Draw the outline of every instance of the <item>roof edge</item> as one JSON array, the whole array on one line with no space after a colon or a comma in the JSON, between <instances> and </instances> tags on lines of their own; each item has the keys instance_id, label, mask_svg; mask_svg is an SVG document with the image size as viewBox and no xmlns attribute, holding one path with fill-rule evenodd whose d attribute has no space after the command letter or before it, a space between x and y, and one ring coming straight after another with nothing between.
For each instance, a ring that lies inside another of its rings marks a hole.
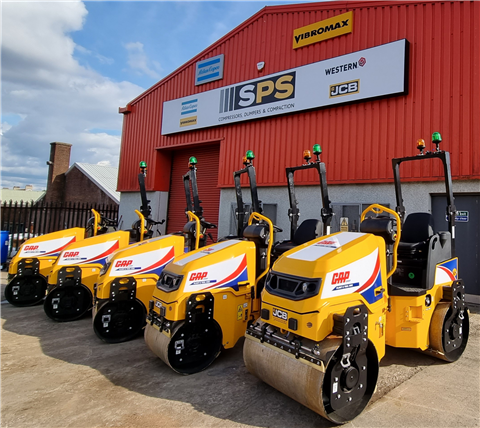
<instances>
[{"instance_id":1,"label":"roof edge","mask_svg":"<svg viewBox=\"0 0 480 428\"><path fill-rule=\"evenodd\" d=\"M184 70L192 64L200 60L201 57L206 55L235 34L239 32L256 20L267 13L285 13L297 11L314 10L346 9L350 8L367 7L389 7L410 4L420 4L453 2L459 0L424 0L420 1L416 0L369 0L367 1L355 0L331 1L309 3L294 3L286 5L265 6L253 15L206 48L182 65L149 88L128 103L125 108L120 107L121 110L126 109L130 111L132 105L138 102Z\"/></svg>"}]
</instances>

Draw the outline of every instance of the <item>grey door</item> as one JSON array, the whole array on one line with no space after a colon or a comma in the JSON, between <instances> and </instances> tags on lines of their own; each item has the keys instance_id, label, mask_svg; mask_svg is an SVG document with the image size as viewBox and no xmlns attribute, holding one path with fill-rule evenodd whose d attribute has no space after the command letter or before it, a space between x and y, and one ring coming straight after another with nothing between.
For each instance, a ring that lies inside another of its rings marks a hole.
<instances>
[{"instance_id":1,"label":"grey door","mask_svg":"<svg viewBox=\"0 0 480 428\"><path fill-rule=\"evenodd\" d=\"M463 279L466 287L466 294L480 295L480 254L480 194L455 194L455 205L457 210L456 233L455 245L456 251L456 255L459 260L459 277ZM437 230L448 230L448 225L445 212L446 206L446 200L445 196L437 195L432 195L432 212Z\"/></svg>"}]
</instances>

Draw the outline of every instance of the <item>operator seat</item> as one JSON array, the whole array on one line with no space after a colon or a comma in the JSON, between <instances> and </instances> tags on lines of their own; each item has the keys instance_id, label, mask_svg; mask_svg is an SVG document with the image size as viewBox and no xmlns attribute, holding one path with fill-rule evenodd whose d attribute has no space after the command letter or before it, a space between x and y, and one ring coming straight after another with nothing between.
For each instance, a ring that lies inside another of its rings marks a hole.
<instances>
[{"instance_id":1,"label":"operator seat","mask_svg":"<svg viewBox=\"0 0 480 428\"><path fill-rule=\"evenodd\" d=\"M421 213L413 213L408 215L401 231L401 237L398 249L398 255L402 258L408 258L423 259L428 257L428 246L430 238L435 234L434 220L432 214L419 212Z\"/></svg>"},{"instance_id":2,"label":"operator seat","mask_svg":"<svg viewBox=\"0 0 480 428\"><path fill-rule=\"evenodd\" d=\"M297 246L305 243L315 239L322 235L322 222L317 219L305 219L299 226L296 230L294 235L293 240L281 241L275 245L272 252L274 260L287 251Z\"/></svg>"}]
</instances>

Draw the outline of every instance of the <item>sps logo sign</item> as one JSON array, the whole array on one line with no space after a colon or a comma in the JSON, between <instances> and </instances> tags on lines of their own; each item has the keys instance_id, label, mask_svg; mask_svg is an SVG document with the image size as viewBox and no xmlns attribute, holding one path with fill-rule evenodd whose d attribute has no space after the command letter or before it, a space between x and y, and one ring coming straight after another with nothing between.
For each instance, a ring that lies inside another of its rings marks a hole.
<instances>
[{"instance_id":1,"label":"sps logo sign","mask_svg":"<svg viewBox=\"0 0 480 428\"><path fill-rule=\"evenodd\" d=\"M284 74L227 88L221 90L220 95L220 99L219 112L221 113L233 111L251 107L254 107L287 99L291 99L295 97L295 84L296 72L292 71Z\"/></svg>"}]
</instances>

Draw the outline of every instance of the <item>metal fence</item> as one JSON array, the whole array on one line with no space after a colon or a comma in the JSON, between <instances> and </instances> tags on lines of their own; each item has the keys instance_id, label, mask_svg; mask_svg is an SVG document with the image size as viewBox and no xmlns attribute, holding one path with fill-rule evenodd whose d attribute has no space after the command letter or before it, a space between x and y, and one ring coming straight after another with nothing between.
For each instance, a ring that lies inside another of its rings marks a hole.
<instances>
[{"instance_id":1,"label":"metal fence","mask_svg":"<svg viewBox=\"0 0 480 428\"><path fill-rule=\"evenodd\" d=\"M106 217L115 221L118 217L118 205L75 203L65 203L65 204L38 202L20 202L4 201L1 205L1 231L9 231L9 247L8 258L12 255L24 241L32 237L41 235L52 232L74 227L86 227L88 220L93 217L91 209L94 209Z\"/></svg>"}]
</instances>

